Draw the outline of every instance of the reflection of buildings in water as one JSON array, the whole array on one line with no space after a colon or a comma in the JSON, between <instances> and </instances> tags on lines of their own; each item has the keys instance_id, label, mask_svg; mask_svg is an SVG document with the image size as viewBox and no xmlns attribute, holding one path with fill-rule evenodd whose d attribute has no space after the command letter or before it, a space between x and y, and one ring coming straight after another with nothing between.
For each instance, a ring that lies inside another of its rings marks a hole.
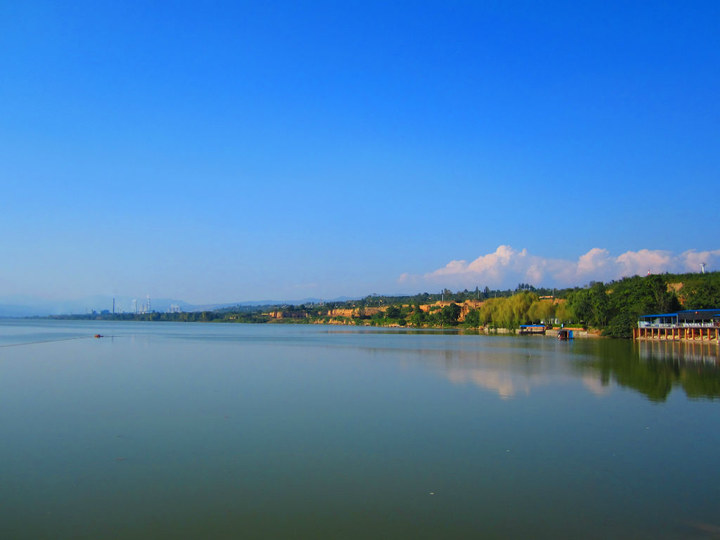
<instances>
[{"instance_id":1,"label":"reflection of buildings in water","mask_svg":"<svg viewBox=\"0 0 720 540\"><path fill-rule=\"evenodd\" d=\"M707 363L720 366L720 350L717 345L713 343L693 342L678 342L656 341L636 341L639 358L646 361L655 361L674 362L689 361Z\"/></svg>"}]
</instances>

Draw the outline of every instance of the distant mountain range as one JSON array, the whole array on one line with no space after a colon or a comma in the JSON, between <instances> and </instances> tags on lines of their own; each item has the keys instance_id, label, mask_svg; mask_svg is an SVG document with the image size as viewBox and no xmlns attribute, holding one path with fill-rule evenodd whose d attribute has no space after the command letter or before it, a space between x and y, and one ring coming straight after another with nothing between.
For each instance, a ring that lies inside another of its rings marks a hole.
<instances>
[{"instance_id":1,"label":"distant mountain range","mask_svg":"<svg viewBox=\"0 0 720 540\"><path fill-rule=\"evenodd\" d=\"M113 296L93 296L75 300L45 300L29 296L13 295L0 297L0 317L24 317L91 313L92 311L101 312L106 310L112 312L113 308ZM181 300L156 298L150 298L150 311L165 312L176 310L185 312L198 311L208 311L231 308L237 306L290 305L317 303L325 301L338 302L352 300L351 296L328 300L324 300L317 298L308 298L297 300L278 300L244 301L224 303L196 305ZM118 297L114 297L116 313L141 311L148 311L147 298Z\"/></svg>"}]
</instances>

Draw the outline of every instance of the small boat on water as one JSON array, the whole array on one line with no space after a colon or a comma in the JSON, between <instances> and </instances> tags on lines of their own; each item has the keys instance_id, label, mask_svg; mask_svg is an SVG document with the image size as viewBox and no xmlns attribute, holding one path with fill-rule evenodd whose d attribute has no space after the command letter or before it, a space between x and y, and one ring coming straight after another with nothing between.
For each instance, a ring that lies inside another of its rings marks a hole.
<instances>
[{"instance_id":1,"label":"small boat on water","mask_svg":"<svg viewBox=\"0 0 720 540\"><path fill-rule=\"evenodd\" d=\"M573 330L561 329L558 332L557 336L558 340L564 341L573 339Z\"/></svg>"},{"instance_id":2,"label":"small boat on water","mask_svg":"<svg viewBox=\"0 0 720 540\"><path fill-rule=\"evenodd\" d=\"M104 336L100 334L96 334L95 333L94 338L100 338L104 337Z\"/></svg>"}]
</instances>

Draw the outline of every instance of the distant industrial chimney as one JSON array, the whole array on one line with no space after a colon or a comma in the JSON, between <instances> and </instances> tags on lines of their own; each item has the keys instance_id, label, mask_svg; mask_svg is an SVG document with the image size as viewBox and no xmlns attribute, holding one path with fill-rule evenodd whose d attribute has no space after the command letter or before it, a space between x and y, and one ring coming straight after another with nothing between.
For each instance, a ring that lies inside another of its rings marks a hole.
<instances>
[{"instance_id":1,"label":"distant industrial chimney","mask_svg":"<svg viewBox=\"0 0 720 540\"><path fill-rule=\"evenodd\" d=\"M704 262L703 262L701 264L700 262L701 272L702 273L704 274L705 272L706 263Z\"/></svg>"}]
</instances>

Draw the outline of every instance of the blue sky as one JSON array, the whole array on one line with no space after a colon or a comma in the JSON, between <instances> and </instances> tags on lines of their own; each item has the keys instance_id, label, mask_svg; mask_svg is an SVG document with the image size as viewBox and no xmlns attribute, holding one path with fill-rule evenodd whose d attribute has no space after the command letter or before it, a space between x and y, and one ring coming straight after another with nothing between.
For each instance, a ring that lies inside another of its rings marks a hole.
<instances>
[{"instance_id":1,"label":"blue sky","mask_svg":"<svg viewBox=\"0 0 720 540\"><path fill-rule=\"evenodd\" d=\"M716 2L310 2L0 2L0 246L3 252L0 297L15 294L67 299L97 294L178 298L197 303L408 292L480 286L515 286L519 281L560 286L647 272L696 270L699 259L720 270L720 241L709 221L718 215L720 191L720 3Z\"/></svg>"}]
</instances>

